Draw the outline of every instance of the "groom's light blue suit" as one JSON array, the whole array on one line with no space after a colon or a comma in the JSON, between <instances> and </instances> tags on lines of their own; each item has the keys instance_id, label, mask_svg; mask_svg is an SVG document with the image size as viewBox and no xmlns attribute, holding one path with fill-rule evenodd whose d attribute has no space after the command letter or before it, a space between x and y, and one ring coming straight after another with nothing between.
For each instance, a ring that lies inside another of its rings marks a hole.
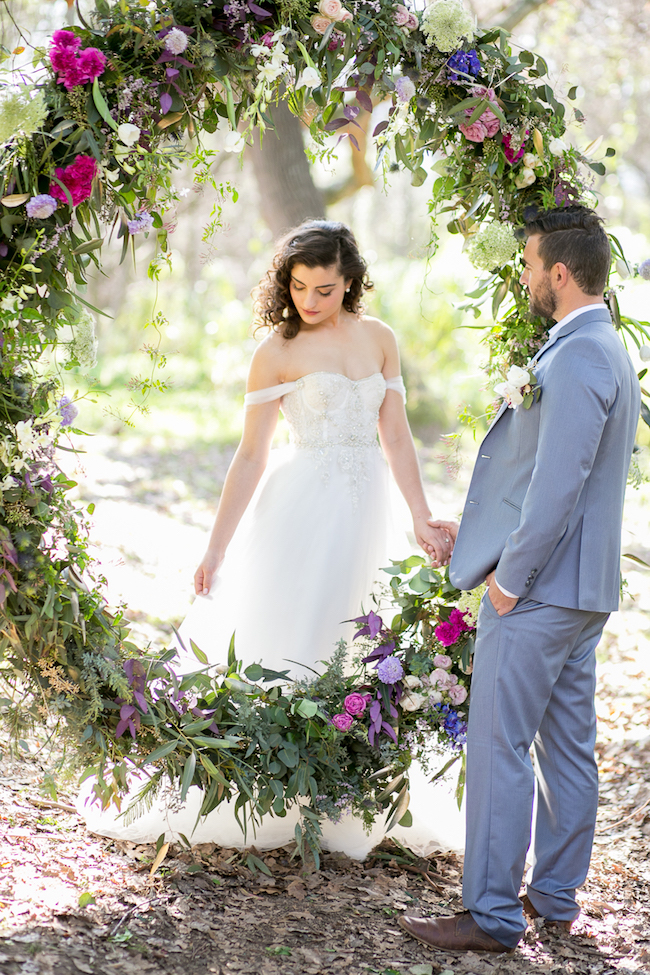
<instances>
[{"instance_id":1,"label":"groom's light blue suit","mask_svg":"<svg viewBox=\"0 0 650 975\"><path fill-rule=\"evenodd\" d=\"M618 607L620 580L620 535L625 487L640 407L640 391L634 368L604 308L588 308L559 329L536 356L532 367L542 393L530 409L502 407L480 447L450 567L450 578L459 589L473 589L495 568L498 584L520 598L513 611L499 617L486 593L481 606L474 663L467 752L467 832L463 892L464 903L480 927L504 945L515 945L525 927L518 895L533 825L532 866L528 877L527 894L540 915L555 920L573 920L578 913L574 890L584 882L590 859L597 804L597 772L594 757L595 729L595 649L609 613ZM534 777L538 785L533 813ZM535 774L529 758L533 746Z\"/></svg>"}]
</instances>

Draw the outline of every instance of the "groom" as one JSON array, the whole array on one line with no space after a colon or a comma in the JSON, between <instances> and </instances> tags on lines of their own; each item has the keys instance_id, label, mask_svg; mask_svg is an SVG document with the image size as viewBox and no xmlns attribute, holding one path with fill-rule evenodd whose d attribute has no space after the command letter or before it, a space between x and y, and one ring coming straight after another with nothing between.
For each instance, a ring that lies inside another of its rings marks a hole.
<instances>
[{"instance_id":1,"label":"groom","mask_svg":"<svg viewBox=\"0 0 650 975\"><path fill-rule=\"evenodd\" d=\"M450 567L450 577L457 587L467 590L488 582L479 614L467 746L467 834L463 887L464 914L434 919L403 917L402 927L426 945L453 950L512 951L526 929L523 912L568 930L579 912L574 891L584 882L589 865L597 807L597 770L595 762L595 649L609 613L618 609L620 538L625 486L640 408L639 386L631 361L613 328L603 295L611 259L608 240L600 219L589 208L574 206L537 214L527 225L522 283L529 291L531 313L557 321L529 367L541 392L529 409L503 404L480 447ZM532 824L531 864L525 894L519 895Z\"/></svg>"}]
</instances>

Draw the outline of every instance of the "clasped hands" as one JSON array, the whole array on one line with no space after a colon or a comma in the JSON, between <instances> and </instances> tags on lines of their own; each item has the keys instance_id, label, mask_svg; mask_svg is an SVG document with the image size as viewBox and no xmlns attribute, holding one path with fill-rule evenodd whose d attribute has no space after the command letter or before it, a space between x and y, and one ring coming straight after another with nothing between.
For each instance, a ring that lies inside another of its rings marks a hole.
<instances>
[{"instance_id":1,"label":"clasped hands","mask_svg":"<svg viewBox=\"0 0 650 975\"><path fill-rule=\"evenodd\" d=\"M422 527L415 523L415 531L417 542L431 558L432 566L437 567L447 565L450 561L459 526L457 522L429 519Z\"/></svg>"}]
</instances>

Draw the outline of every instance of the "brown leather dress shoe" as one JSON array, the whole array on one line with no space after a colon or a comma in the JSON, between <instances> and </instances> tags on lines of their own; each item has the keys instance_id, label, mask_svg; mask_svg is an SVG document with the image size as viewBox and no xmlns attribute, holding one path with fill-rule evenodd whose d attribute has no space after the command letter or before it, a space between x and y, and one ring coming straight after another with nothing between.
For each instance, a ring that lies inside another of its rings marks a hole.
<instances>
[{"instance_id":1,"label":"brown leather dress shoe","mask_svg":"<svg viewBox=\"0 0 650 975\"><path fill-rule=\"evenodd\" d=\"M520 898L523 908L525 914L534 919L539 917L543 917L536 909L530 900L527 894L522 894ZM558 929L568 933L571 929L573 921L555 920L544 918L545 923L545 927Z\"/></svg>"},{"instance_id":2,"label":"brown leather dress shoe","mask_svg":"<svg viewBox=\"0 0 650 975\"><path fill-rule=\"evenodd\" d=\"M428 918L401 916L398 922L403 929L422 943L430 947L456 951L486 951L502 953L506 952L511 953L514 949L503 945L482 930L472 917L471 913L467 911L450 917Z\"/></svg>"}]
</instances>

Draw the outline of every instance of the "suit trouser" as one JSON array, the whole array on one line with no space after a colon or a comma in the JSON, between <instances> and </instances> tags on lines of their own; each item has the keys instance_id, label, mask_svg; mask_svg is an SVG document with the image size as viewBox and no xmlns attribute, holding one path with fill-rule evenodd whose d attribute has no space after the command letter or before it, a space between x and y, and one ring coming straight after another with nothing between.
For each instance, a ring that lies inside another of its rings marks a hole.
<instances>
[{"instance_id":1,"label":"suit trouser","mask_svg":"<svg viewBox=\"0 0 650 975\"><path fill-rule=\"evenodd\" d=\"M486 592L479 614L472 680L467 749L467 832L462 899L481 928L506 946L515 946L526 926L518 896L532 831L532 868L527 878L529 898L540 914L554 920L573 920L579 912L574 892L586 879L591 853L598 799L597 770L594 754L596 729L595 708L595 649L608 615L553 606L523 598L509 614L499 617ZM533 746L535 773L529 756Z\"/></svg>"}]
</instances>

